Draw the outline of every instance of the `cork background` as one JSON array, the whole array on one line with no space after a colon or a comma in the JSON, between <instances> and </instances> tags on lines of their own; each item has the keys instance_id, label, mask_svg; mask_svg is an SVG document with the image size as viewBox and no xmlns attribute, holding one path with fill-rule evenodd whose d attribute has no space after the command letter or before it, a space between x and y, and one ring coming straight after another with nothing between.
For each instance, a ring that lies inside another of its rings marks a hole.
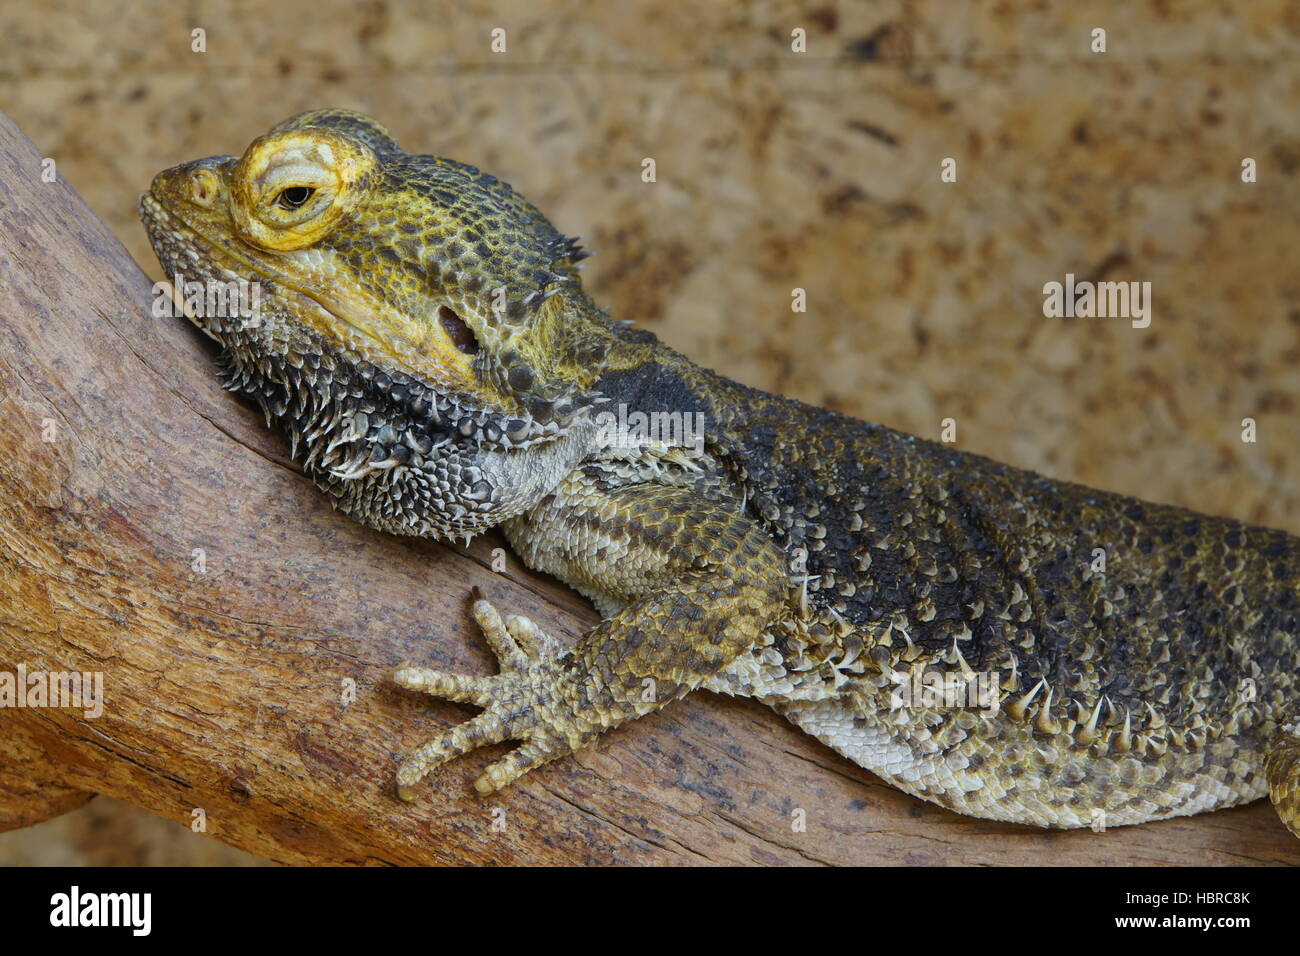
<instances>
[{"instance_id":1,"label":"cork background","mask_svg":"<svg viewBox=\"0 0 1300 956\"><path fill-rule=\"evenodd\" d=\"M235 153L276 122L302 110L336 105L368 112L389 126L406 149L466 160L506 180L597 253L585 270L587 287L615 317L636 321L699 362L750 384L935 439L952 418L958 446L1056 477L1300 532L1300 3L1279 0L1092 3L847 2L398 2L45 2L0 10L0 104L155 278L162 276L133 210L155 171L199 156ZM106 801L0 839L0 863L256 863L187 829L188 807L170 821ZM1066 277L1152 283L1151 326L1138 330L1126 319L1045 318L1043 285ZM806 291L807 312L791 311L793 289ZM956 183L940 180L945 158L956 160ZM656 183L642 182L643 159L655 159ZM1106 52L1092 52L1094 28L1106 30ZM506 52L492 52L493 29L505 30ZM1255 421L1257 441L1242 442L1244 418ZM806 52L792 51L792 30L805 31ZM206 52L192 51L194 28L205 30ZM1257 182L1241 181L1245 158L1254 160Z\"/></svg>"}]
</instances>

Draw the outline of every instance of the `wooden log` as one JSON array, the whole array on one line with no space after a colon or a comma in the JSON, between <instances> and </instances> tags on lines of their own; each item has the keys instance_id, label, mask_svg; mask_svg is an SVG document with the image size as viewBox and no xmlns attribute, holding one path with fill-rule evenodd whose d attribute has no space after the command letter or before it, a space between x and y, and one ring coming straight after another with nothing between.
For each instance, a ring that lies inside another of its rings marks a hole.
<instances>
[{"instance_id":1,"label":"wooden log","mask_svg":"<svg viewBox=\"0 0 1300 956\"><path fill-rule=\"evenodd\" d=\"M98 672L105 683L102 715L49 706L0 708L0 829L30 825L105 793L255 853L290 863L1300 863L1300 849L1265 803L1201 817L1106 832L1051 833L965 818L904 796L802 734L760 704L700 694L610 734L579 754L536 771L502 794L478 799L469 783L506 745L459 760L433 774L418 800L406 805L393 796L392 777L399 757L473 709L401 692L384 681L387 670L404 659L444 668L488 672L493 664L466 613L470 586L570 642L597 618L570 590L527 571L510 555L505 574L490 570L499 537L487 536L465 551L371 532L334 511L289 462L283 439L265 428L260 413L219 389L209 345L182 320L151 318L151 282L69 186L41 180L41 154L0 114L0 672Z\"/></svg>"}]
</instances>

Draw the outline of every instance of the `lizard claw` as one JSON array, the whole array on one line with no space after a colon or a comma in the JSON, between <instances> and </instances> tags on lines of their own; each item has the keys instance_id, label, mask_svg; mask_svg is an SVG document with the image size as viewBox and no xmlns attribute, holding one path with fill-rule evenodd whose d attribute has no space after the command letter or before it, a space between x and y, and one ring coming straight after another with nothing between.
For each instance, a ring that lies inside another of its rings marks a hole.
<instances>
[{"instance_id":1,"label":"lizard claw","mask_svg":"<svg viewBox=\"0 0 1300 956\"><path fill-rule=\"evenodd\" d=\"M562 647L528 618L513 615L503 618L493 605L477 595L471 611L501 668L496 676L463 675L402 664L391 673L392 680L404 688L485 708L483 713L425 743L402 762L397 773L397 795L404 800L414 800L416 785L432 770L450 760L484 746L510 739L523 740L522 746L487 768L473 786L483 796L508 784L532 768L572 751L580 743L575 734L564 732L563 695L557 692L565 674L557 666Z\"/></svg>"}]
</instances>

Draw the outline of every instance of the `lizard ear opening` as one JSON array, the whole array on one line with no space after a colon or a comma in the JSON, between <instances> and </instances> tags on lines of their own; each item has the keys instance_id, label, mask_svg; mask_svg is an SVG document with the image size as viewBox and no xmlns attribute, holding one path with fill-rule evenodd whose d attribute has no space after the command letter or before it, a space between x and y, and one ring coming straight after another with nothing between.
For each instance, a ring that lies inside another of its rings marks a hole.
<instances>
[{"instance_id":1,"label":"lizard ear opening","mask_svg":"<svg viewBox=\"0 0 1300 956\"><path fill-rule=\"evenodd\" d=\"M438 314L441 325L459 351L468 355L474 355L479 351L480 347L476 337L473 332L458 314L444 304L438 308Z\"/></svg>"}]
</instances>

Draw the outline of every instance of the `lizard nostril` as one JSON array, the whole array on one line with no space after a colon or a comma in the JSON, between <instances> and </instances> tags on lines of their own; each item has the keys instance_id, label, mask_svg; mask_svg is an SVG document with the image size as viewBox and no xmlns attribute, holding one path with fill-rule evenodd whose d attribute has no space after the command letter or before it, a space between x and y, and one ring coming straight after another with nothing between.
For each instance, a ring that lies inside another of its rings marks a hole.
<instances>
[{"instance_id":1,"label":"lizard nostril","mask_svg":"<svg viewBox=\"0 0 1300 956\"><path fill-rule=\"evenodd\" d=\"M198 169L191 173L189 179L189 197L195 204L205 208L210 206L215 199L216 193L215 175L209 169Z\"/></svg>"},{"instance_id":2,"label":"lizard nostril","mask_svg":"<svg viewBox=\"0 0 1300 956\"><path fill-rule=\"evenodd\" d=\"M466 324L452 309L444 305L437 310L442 325L457 348L465 354L473 355L479 351L479 345L475 336Z\"/></svg>"}]
</instances>

